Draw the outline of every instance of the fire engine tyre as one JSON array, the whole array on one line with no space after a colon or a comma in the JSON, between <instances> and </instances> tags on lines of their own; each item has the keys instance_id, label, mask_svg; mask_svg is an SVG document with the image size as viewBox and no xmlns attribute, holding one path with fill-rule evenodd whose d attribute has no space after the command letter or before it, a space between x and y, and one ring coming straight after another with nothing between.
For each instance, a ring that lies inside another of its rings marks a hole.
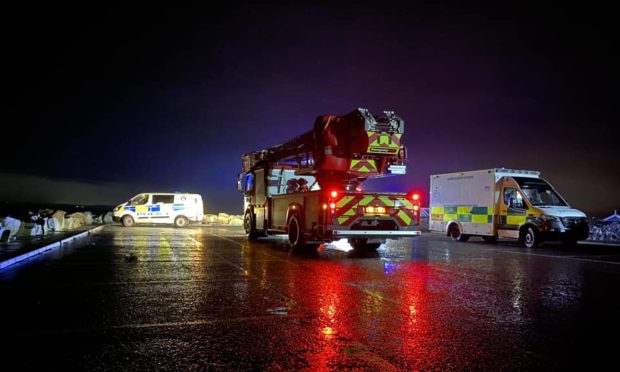
<instances>
[{"instance_id":1,"label":"fire engine tyre","mask_svg":"<svg viewBox=\"0 0 620 372\"><path fill-rule=\"evenodd\" d=\"M247 212L244 217L244 227L245 231L248 236L248 240L253 240L251 241L257 240L258 236L256 229L255 219L253 217L253 213L249 212Z\"/></svg>"},{"instance_id":2,"label":"fire engine tyre","mask_svg":"<svg viewBox=\"0 0 620 372\"><path fill-rule=\"evenodd\" d=\"M289 218L288 229L288 239L292 249L295 250L299 250L304 247L305 243L305 237L302 226L300 218L298 214L294 214Z\"/></svg>"},{"instance_id":3,"label":"fire engine tyre","mask_svg":"<svg viewBox=\"0 0 620 372\"><path fill-rule=\"evenodd\" d=\"M498 240L498 236L482 236L482 238L485 243L492 244L497 242Z\"/></svg>"},{"instance_id":4,"label":"fire engine tyre","mask_svg":"<svg viewBox=\"0 0 620 372\"><path fill-rule=\"evenodd\" d=\"M122 217L121 221L123 226L125 227L129 227L133 226L135 222L132 216L128 215L126 215Z\"/></svg>"},{"instance_id":5,"label":"fire engine tyre","mask_svg":"<svg viewBox=\"0 0 620 372\"><path fill-rule=\"evenodd\" d=\"M536 248L539 243L539 237L537 232L532 226L526 228L523 232L522 240L525 247L530 248Z\"/></svg>"},{"instance_id":6,"label":"fire engine tyre","mask_svg":"<svg viewBox=\"0 0 620 372\"><path fill-rule=\"evenodd\" d=\"M465 242L469 240L469 235L462 234L458 225L456 224L452 224L449 231L449 235L451 236L453 240L461 242Z\"/></svg>"},{"instance_id":7,"label":"fire engine tyre","mask_svg":"<svg viewBox=\"0 0 620 372\"><path fill-rule=\"evenodd\" d=\"M379 247L382 244L378 243L368 243L368 239L364 238L353 238L349 240L350 245L357 251L361 251L365 252L372 251L376 251Z\"/></svg>"},{"instance_id":8,"label":"fire engine tyre","mask_svg":"<svg viewBox=\"0 0 620 372\"><path fill-rule=\"evenodd\" d=\"M189 221L187 217L183 216L179 216L175 218L174 223L175 227L182 228L182 227L186 227L189 225Z\"/></svg>"}]
</instances>

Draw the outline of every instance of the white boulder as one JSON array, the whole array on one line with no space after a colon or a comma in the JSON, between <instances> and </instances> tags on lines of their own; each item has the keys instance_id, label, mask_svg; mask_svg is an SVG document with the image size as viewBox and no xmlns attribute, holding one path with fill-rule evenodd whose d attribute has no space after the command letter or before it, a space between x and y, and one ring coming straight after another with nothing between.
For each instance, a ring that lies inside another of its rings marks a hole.
<instances>
[{"instance_id":1,"label":"white boulder","mask_svg":"<svg viewBox=\"0 0 620 372\"><path fill-rule=\"evenodd\" d=\"M219 213L217 219L217 223L220 224L228 224L231 216L225 213Z\"/></svg>"},{"instance_id":2,"label":"white boulder","mask_svg":"<svg viewBox=\"0 0 620 372\"><path fill-rule=\"evenodd\" d=\"M111 224L114 222L113 219L113 212L110 211L105 214L102 219L104 224Z\"/></svg>"},{"instance_id":3,"label":"white boulder","mask_svg":"<svg viewBox=\"0 0 620 372\"><path fill-rule=\"evenodd\" d=\"M242 226L243 224L243 220L242 216L234 215L230 217L229 222L228 224L234 226Z\"/></svg>"},{"instance_id":4,"label":"white boulder","mask_svg":"<svg viewBox=\"0 0 620 372\"><path fill-rule=\"evenodd\" d=\"M19 231L22 224L22 221L19 220L11 217L6 217L4 220L3 225L4 229L10 231L9 235L8 240L10 240L14 239L17 235Z\"/></svg>"}]
</instances>

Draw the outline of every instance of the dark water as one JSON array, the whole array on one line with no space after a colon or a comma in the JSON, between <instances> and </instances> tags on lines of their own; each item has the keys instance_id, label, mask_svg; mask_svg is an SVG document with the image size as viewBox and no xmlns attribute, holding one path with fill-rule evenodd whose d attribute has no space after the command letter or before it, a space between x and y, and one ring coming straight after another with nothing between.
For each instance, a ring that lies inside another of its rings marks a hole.
<instances>
[{"instance_id":1,"label":"dark water","mask_svg":"<svg viewBox=\"0 0 620 372\"><path fill-rule=\"evenodd\" d=\"M15 202L2 201L0 204L0 217L4 217L9 216L23 220L30 220L29 212L37 213L39 210L48 209L54 211L61 210L66 212L69 214L76 212L81 212L90 211L95 216L104 214L112 210L115 206L99 205L60 204L46 203L37 203Z\"/></svg>"}]
</instances>

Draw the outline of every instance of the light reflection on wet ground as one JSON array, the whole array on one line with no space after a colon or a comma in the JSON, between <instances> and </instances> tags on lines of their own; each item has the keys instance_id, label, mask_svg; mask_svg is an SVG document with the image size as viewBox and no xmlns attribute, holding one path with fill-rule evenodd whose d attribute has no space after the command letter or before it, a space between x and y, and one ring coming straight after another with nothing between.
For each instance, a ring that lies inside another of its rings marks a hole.
<instances>
[{"instance_id":1,"label":"light reflection on wet ground","mask_svg":"<svg viewBox=\"0 0 620 372\"><path fill-rule=\"evenodd\" d=\"M284 239L276 238L248 242L239 228L201 227L182 229L151 227L130 228L110 227L84 244L0 274L0 288L3 300L1 319L9 319L0 336L10 344L9 361L23 367L73 367L90 369L263 369L478 370L566 369L580 363L591 367L609 357L603 337L616 335L620 265L614 251L587 251L584 246L570 252L552 246L530 251L504 241L497 245L455 243L439 235L426 234L420 238L390 241L374 253L352 252L344 241L311 255L290 254ZM34 347L39 358L22 357Z\"/></svg>"}]
</instances>

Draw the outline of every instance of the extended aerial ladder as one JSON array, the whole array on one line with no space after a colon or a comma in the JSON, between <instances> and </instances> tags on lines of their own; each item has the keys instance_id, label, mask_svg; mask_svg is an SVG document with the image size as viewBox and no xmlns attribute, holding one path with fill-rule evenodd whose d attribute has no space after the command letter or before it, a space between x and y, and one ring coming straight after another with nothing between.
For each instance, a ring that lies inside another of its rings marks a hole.
<instances>
[{"instance_id":1,"label":"extended aerial ladder","mask_svg":"<svg viewBox=\"0 0 620 372\"><path fill-rule=\"evenodd\" d=\"M245 192L246 230L251 237L265 233L288 233L293 247L308 241L329 241L341 236L354 238L353 242L360 246L368 246L368 237L380 238L418 235L412 228L419 223L419 195L413 200L407 199L407 193L363 192L357 187L369 178L406 174L406 149L400 142L405 129L403 120L390 111L373 117L366 109L358 109L343 116L325 115L317 117L313 129L284 143L243 155L243 170L239 179L239 189ZM295 176L310 182L315 186L310 193L285 192L284 182L290 182Z\"/></svg>"}]
</instances>

